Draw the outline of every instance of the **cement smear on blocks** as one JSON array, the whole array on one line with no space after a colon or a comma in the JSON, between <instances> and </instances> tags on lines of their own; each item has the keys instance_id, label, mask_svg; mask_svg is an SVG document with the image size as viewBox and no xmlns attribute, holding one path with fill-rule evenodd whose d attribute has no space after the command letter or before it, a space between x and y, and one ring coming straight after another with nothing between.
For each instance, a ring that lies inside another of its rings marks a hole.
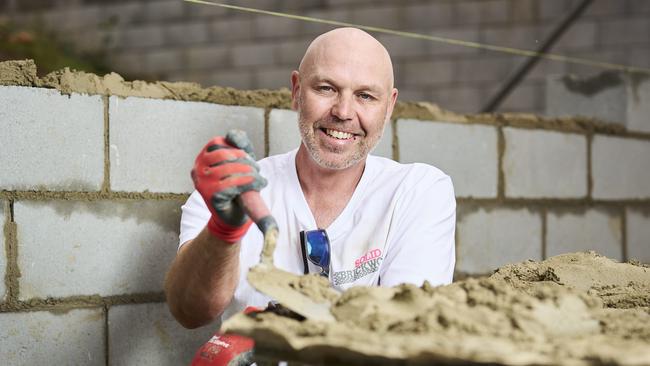
<instances>
[{"instance_id":1,"label":"cement smear on blocks","mask_svg":"<svg viewBox=\"0 0 650 366\"><path fill-rule=\"evenodd\" d=\"M333 300L331 311L338 321L331 323L301 320L272 311L251 315L238 314L224 323L224 330L253 337L260 354L272 354L279 359L319 364L426 364L561 365L649 365L650 359L650 267L628 263L618 263L591 252L560 255L541 262L527 262L502 267L489 277L465 280L441 287L403 285L392 288L364 287L352 288ZM323 302L312 288L306 295ZM294 288L300 289L301 278L297 276ZM311 288L321 282L310 281Z\"/></svg>"},{"instance_id":2,"label":"cement smear on blocks","mask_svg":"<svg viewBox=\"0 0 650 366\"><path fill-rule=\"evenodd\" d=\"M30 86L56 89L65 94L78 93L105 95L144 97L150 98L208 102L218 104L287 109L291 109L291 95L288 89L240 91L232 88L215 86L206 88L196 83L184 82L165 82L125 81L117 72L100 76L67 68L53 72L40 79L37 75L37 69L33 60L15 60L0 62L0 85ZM406 118L461 123L474 123L516 127L553 129L581 133L593 132L610 133L620 133L624 131L624 127L578 116L554 118L547 118L525 113L509 113L466 115L455 113L441 108L434 104L426 102L397 102L392 118Z\"/></svg>"}]
</instances>

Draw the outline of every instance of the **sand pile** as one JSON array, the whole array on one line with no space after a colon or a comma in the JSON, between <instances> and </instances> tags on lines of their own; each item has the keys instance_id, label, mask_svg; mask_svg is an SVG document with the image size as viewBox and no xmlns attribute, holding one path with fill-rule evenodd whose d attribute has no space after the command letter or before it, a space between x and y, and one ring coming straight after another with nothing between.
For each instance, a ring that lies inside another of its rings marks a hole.
<instances>
[{"instance_id":1,"label":"sand pile","mask_svg":"<svg viewBox=\"0 0 650 366\"><path fill-rule=\"evenodd\" d=\"M570 254L554 257L542 262L528 262L502 267L490 277L463 280L448 286L434 288L426 284L421 288L405 285L392 288L352 288L333 300L331 311L338 322L327 323L296 319L279 313L268 312L247 316L242 314L229 319L224 325L224 330L254 337L259 355L316 364L423 364L569 365L650 365L650 268L640 265L615 262L592 252ZM323 297L313 290L304 294L322 302ZM301 279L297 276L295 284L299 289Z\"/></svg>"}]
</instances>

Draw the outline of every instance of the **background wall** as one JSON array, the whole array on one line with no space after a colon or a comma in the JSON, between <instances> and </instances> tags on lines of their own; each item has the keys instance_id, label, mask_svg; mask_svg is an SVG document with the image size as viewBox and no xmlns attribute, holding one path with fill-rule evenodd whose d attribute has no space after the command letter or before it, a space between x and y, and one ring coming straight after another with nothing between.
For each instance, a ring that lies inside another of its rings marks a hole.
<instances>
[{"instance_id":1,"label":"background wall","mask_svg":"<svg viewBox=\"0 0 650 366\"><path fill-rule=\"evenodd\" d=\"M0 85L0 220L4 222L0 256L0 338L0 357L4 364L163 365L185 364L217 328L218 323L193 331L183 330L169 315L162 291L163 276L177 249L180 206L192 189L189 172L196 153L210 137L234 127L246 129L260 157L298 147L299 139L295 111L247 106L229 106L198 102L80 94L64 95L52 89ZM420 161L437 165L453 177L458 202L457 241L457 274L485 273L503 264L531 259L538 260L560 253L592 249L617 260L637 259L650 264L650 133L591 122L582 119L542 120L530 115L494 115L434 117L430 109L401 104L375 153L404 162ZM650 80L637 84L638 90L650 91ZM650 101L632 99L644 106Z\"/></svg>"},{"instance_id":2,"label":"background wall","mask_svg":"<svg viewBox=\"0 0 650 366\"><path fill-rule=\"evenodd\" d=\"M297 65L309 41L316 35L332 27L328 26L183 2L179 0L113 1L85 0L57 1L29 0L0 0L0 13L19 24L39 23L82 52L103 52L110 68L132 79L196 81L205 85L219 85L245 89L289 87L289 74ZM537 48L579 0L240 0L228 2L238 5L457 39L532 50ZM520 57L475 49L385 35L377 35L394 57L397 86L402 100L421 100L435 102L451 110L474 113L480 111L518 65L525 61ZM595 0L553 48L552 52L602 61L644 67L650 67L650 2L643 0ZM559 62L542 61L525 79L502 105L499 111L525 111L543 114L546 110L545 76L552 74L576 73L584 76L594 74L602 70Z\"/></svg>"}]
</instances>

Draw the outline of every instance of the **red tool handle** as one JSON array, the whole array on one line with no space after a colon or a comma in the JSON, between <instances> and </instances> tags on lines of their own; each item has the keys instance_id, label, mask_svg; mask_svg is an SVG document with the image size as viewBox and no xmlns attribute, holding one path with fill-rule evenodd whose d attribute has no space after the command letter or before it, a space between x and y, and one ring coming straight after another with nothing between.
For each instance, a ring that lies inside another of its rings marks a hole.
<instances>
[{"instance_id":1,"label":"red tool handle","mask_svg":"<svg viewBox=\"0 0 650 366\"><path fill-rule=\"evenodd\" d=\"M246 213L258 226L262 219L271 215L269 210L258 191L251 190L240 194L239 197L240 203Z\"/></svg>"}]
</instances>

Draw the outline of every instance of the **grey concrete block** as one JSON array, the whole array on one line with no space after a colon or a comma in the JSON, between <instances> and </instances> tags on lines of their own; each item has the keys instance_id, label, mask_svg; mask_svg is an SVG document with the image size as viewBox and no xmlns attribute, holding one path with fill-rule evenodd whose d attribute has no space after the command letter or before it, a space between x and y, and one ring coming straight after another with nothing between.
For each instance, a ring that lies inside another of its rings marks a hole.
<instances>
[{"instance_id":1,"label":"grey concrete block","mask_svg":"<svg viewBox=\"0 0 650 366\"><path fill-rule=\"evenodd\" d=\"M144 61L145 66L142 71L149 75L153 75L176 70L183 68L185 63L184 60L184 51L179 48L165 48L149 51L144 54L144 59L139 62Z\"/></svg>"},{"instance_id":2,"label":"grey concrete block","mask_svg":"<svg viewBox=\"0 0 650 366\"><path fill-rule=\"evenodd\" d=\"M317 9L306 12L306 16L320 19L351 23L351 10L348 8L330 7L323 9ZM303 34L310 35L318 35L332 29L337 27L333 25L311 22L304 22L302 26Z\"/></svg>"},{"instance_id":3,"label":"grey concrete block","mask_svg":"<svg viewBox=\"0 0 650 366\"><path fill-rule=\"evenodd\" d=\"M96 54L100 52L105 51L113 46L108 38L111 36L111 33L103 30L98 31L89 29L79 33L69 36L70 43L74 45L75 51L81 53Z\"/></svg>"},{"instance_id":4,"label":"grey concrete block","mask_svg":"<svg viewBox=\"0 0 650 366\"><path fill-rule=\"evenodd\" d=\"M503 265L528 260L542 260L542 217L540 213L524 209L497 208L493 209L478 208L466 213L462 205L458 211L457 240L457 270L466 273L487 273Z\"/></svg>"},{"instance_id":5,"label":"grey concrete block","mask_svg":"<svg viewBox=\"0 0 650 366\"><path fill-rule=\"evenodd\" d=\"M74 309L69 311L53 312L46 311L15 313L0 313L0 339L2 343L0 350L0 358L4 365L75 365L102 366L106 364L104 332L104 318L101 309Z\"/></svg>"},{"instance_id":6,"label":"grey concrete block","mask_svg":"<svg viewBox=\"0 0 650 366\"><path fill-rule=\"evenodd\" d=\"M251 44L237 45L232 48L232 63L238 67L270 65L274 64L275 60L274 51L275 53L275 44L261 44L257 43L255 44Z\"/></svg>"},{"instance_id":7,"label":"grey concrete block","mask_svg":"<svg viewBox=\"0 0 650 366\"><path fill-rule=\"evenodd\" d=\"M583 17L588 18L594 17L603 18L615 18L625 16L627 6L625 1L595 1L586 8ZM629 13L635 15L637 13Z\"/></svg>"},{"instance_id":8,"label":"grey concrete block","mask_svg":"<svg viewBox=\"0 0 650 366\"><path fill-rule=\"evenodd\" d=\"M191 70L201 70L223 68L229 66L229 55L227 47L220 45L208 45L206 46L197 46L187 49L186 53L187 55L187 68Z\"/></svg>"},{"instance_id":9,"label":"grey concrete block","mask_svg":"<svg viewBox=\"0 0 650 366\"><path fill-rule=\"evenodd\" d=\"M525 112L529 113L543 109L544 103L544 90L543 83L535 82L520 83L503 101L501 105L497 108L497 112ZM490 89L489 97L491 97L496 94L499 89L500 88L496 87Z\"/></svg>"},{"instance_id":10,"label":"grey concrete block","mask_svg":"<svg viewBox=\"0 0 650 366\"><path fill-rule=\"evenodd\" d=\"M497 132L494 126L470 125L450 123L399 119L397 123L397 129L400 161L405 163L412 162L422 162L436 166L451 176L457 197L479 197L483 198L496 197L497 191Z\"/></svg>"},{"instance_id":11,"label":"grey concrete block","mask_svg":"<svg viewBox=\"0 0 650 366\"><path fill-rule=\"evenodd\" d=\"M296 11L301 12L307 9L323 7L323 0L281 0L278 8L282 10L290 10L295 13Z\"/></svg>"},{"instance_id":12,"label":"grey concrete block","mask_svg":"<svg viewBox=\"0 0 650 366\"><path fill-rule=\"evenodd\" d=\"M298 116L297 112L290 110L278 109L274 109L270 112L269 119L269 129L268 133L269 139L269 154L270 156L287 152L299 147L301 143L301 137L298 125Z\"/></svg>"},{"instance_id":13,"label":"grey concrete block","mask_svg":"<svg viewBox=\"0 0 650 366\"><path fill-rule=\"evenodd\" d=\"M80 31L86 28L96 28L102 18L102 11L104 10L97 6L85 6L81 7L64 7L48 11L43 14L41 19L48 29L55 29L59 32L69 32Z\"/></svg>"},{"instance_id":14,"label":"grey concrete block","mask_svg":"<svg viewBox=\"0 0 650 366\"><path fill-rule=\"evenodd\" d=\"M568 1L562 0L548 0L544 1L540 1L538 4L539 8L539 17L542 19L551 19L555 20L564 15L569 11L569 6L572 4Z\"/></svg>"},{"instance_id":15,"label":"grey concrete block","mask_svg":"<svg viewBox=\"0 0 650 366\"><path fill-rule=\"evenodd\" d=\"M630 14L637 14L650 13L650 3L646 0L628 0L627 2L628 6L628 10Z\"/></svg>"},{"instance_id":16,"label":"grey concrete block","mask_svg":"<svg viewBox=\"0 0 650 366\"><path fill-rule=\"evenodd\" d=\"M630 76L626 85L627 102L626 115L626 126L629 130L650 133L650 78L639 76ZM646 56L650 61L650 50L646 49Z\"/></svg>"},{"instance_id":17,"label":"grey concrete block","mask_svg":"<svg viewBox=\"0 0 650 366\"><path fill-rule=\"evenodd\" d=\"M145 25L147 26L129 27L121 31L121 46L124 48L135 48L158 47L163 46L165 42L164 31L165 27L157 25Z\"/></svg>"},{"instance_id":18,"label":"grey concrete block","mask_svg":"<svg viewBox=\"0 0 650 366\"><path fill-rule=\"evenodd\" d=\"M125 52L119 53L115 53L108 56L110 61L109 61L114 70L122 75L139 75L144 74L146 69L144 64L142 61L145 57L143 53L137 52L134 50L130 50Z\"/></svg>"},{"instance_id":19,"label":"grey concrete block","mask_svg":"<svg viewBox=\"0 0 650 366\"><path fill-rule=\"evenodd\" d=\"M254 89L254 82L253 73L246 69L242 70L234 69L223 69L212 73L211 77L208 79L211 85L215 85L236 88L234 89L247 90Z\"/></svg>"},{"instance_id":20,"label":"grey concrete block","mask_svg":"<svg viewBox=\"0 0 650 366\"><path fill-rule=\"evenodd\" d=\"M220 18L211 21L209 27L211 32L212 40L220 42L249 40L253 38L254 32L253 20L249 18L240 19L242 18Z\"/></svg>"},{"instance_id":21,"label":"grey concrete block","mask_svg":"<svg viewBox=\"0 0 650 366\"><path fill-rule=\"evenodd\" d=\"M17 225L20 250L18 262L21 271L19 299L74 296L98 294L104 296L161 291L164 275L177 250L181 202L167 201L127 201L118 203L105 201L86 202L78 201L17 201L14 207L15 221Z\"/></svg>"},{"instance_id":22,"label":"grey concrete block","mask_svg":"<svg viewBox=\"0 0 650 366\"><path fill-rule=\"evenodd\" d=\"M231 10L221 7L215 6L211 6L202 4L183 2L186 14L188 14L189 18L213 18L222 17L227 14Z\"/></svg>"},{"instance_id":23,"label":"grey concrete block","mask_svg":"<svg viewBox=\"0 0 650 366\"><path fill-rule=\"evenodd\" d=\"M585 78L552 76L547 78L546 89L546 114L551 116L572 115L580 115L599 119L626 126L631 131L650 132L650 121L647 116L650 111L650 79L613 73L603 73L594 76Z\"/></svg>"},{"instance_id":24,"label":"grey concrete block","mask_svg":"<svg viewBox=\"0 0 650 366\"><path fill-rule=\"evenodd\" d=\"M483 94L479 88L472 86L466 87L459 87L435 88L431 97L430 100L445 109L463 113L476 113L482 106L486 100Z\"/></svg>"},{"instance_id":25,"label":"grey concrete block","mask_svg":"<svg viewBox=\"0 0 650 366\"><path fill-rule=\"evenodd\" d=\"M625 92L622 86L623 80L613 75L611 77L603 78L598 80L594 78L589 85L595 86L588 90L583 88L579 90L578 85L587 85L587 79L576 79L566 76L548 76L546 83L546 109L545 114L549 116L556 116L579 115L610 121L620 124L624 124L625 106ZM598 85L595 81L601 81Z\"/></svg>"},{"instance_id":26,"label":"grey concrete block","mask_svg":"<svg viewBox=\"0 0 650 366\"><path fill-rule=\"evenodd\" d=\"M371 153L373 155L384 157L391 159L394 159L393 152L393 147L392 143L393 137L393 132L392 123L389 121L385 126L382 136L378 143L374 149Z\"/></svg>"},{"instance_id":27,"label":"grey concrete block","mask_svg":"<svg viewBox=\"0 0 650 366\"><path fill-rule=\"evenodd\" d=\"M455 63L455 70L454 81L459 82L500 82L512 72L515 60L510 57L494 57L478 56L474 58L462 58Z\"/></svg>"},{"instance_id":28,"label":"grey concrete block","mask_svg":"<svg viewBox=\"0 0 650 366\"><path fill-rule=\"evenodd\" d=\"M402 66L405 68L404 79L397 81L402 85L408 86L413 85L417 86L424 85L432 85L452 82L454 78L455 62L449 61L439 60L437 61L427 61L407 62Z\"/></svg>"},{"instance_id":29,"label":"grey concrete block","mask_svg":"<svg viewBox=\"0 0 650 366\"><path fill-rule=\"evenodd\" d=\"M596 22L590 21L584 21L573 24L559 39L553 47L553 51L564 51L576 49L590 49L595 47L597 42L597 29ZM542 39L546 39L550 33L555 29L551 26L547 26Z\"/></svg>"},{"instance_id":30,"label":"grey concrete block","mask_svg":"<svg viewBox=\"0 0 650 366\"><path fill-rule=\"evenodd\" d=\"M428 33L432 36L469 42L480 42L480 34L478 29L474 28L447 28L445 29L436 29ZM445 55L458 55L475 54L481 51L476 48L450 44L442 42L429 42L428 50L429 54L436 56Z\"/></svg>"},{"instance_id":31,"label":"grey concrete block","mask_svg":"<svg viewBox=\"0 0 650 366\"><path fill-rule=\"evenodd\" d=\"M506 197L521 198L581 198L587 196L587 139L584 135L538 130L533 130L514 128L504 128L505 142L505 151L503 159L503 165Z\"/></svg>"},{"instance_id":32,"label":"grey concrete block","mask_svg":"<svg viewBox=\"0 0 650 366\"><path fill-rule=\"evenodd\" d=\"M172 45L186 45L206 43L209 38L209 32L208 23L195 21L190 23L186 22L165 26L165 43L167 46Z\"/></svg>"},{"instance_id":33,"label":"grey concrete block","mask_svg":"<svg viewBox=\"0 0 650 366\"><path fill-rule=\"evenodd\" d=\"M503 0L483 0L481 1L464 1L454 2L455 8L455 24L482 24L506 22L509 20L509 12L510 2Z\"/></svg>"},{"instance_id":34,"label":"grey concrete block","mask_svg":"<svg viewBox=\"0 0 650 366\"><path fill-rule=\"evenodd\" d=\"M423 86L414 86L402 87L399 85L395 85L399 90L399 95L398 100L404 102L412 102L423 101L427 102L433 100L434 100L431 95L431 87Z\"/></svg>"},{"instance_id":35,"label":"grey concrete block","mask_svg":"<svg viewBox=\"0 0 650 366\"><path fill-rule=\"evenodd\" d=\"M650 264L650 211L646 209L646 210L627 208L626 211L626 228L627 250L627 259L633 259L641 261L643 263Z\"/></svg>"},{"instance_id":36,"label":"grey concrete block","mask_svg":"<svg viewBox=\"0 0 650 366\"><path fill-rule=\"evenodd\" d=\"M291 73L294 68L288 67L274 67L272 68L267 68L259 69L256 73L256 88L267 89L277 89L284 88L291 89Z\"/></svg>"},{"instance_id":37,"label":"grey concrete block","mask_svg":"<svg viewBox=\"0 0 650 366\"><path fill-rule=\"evenodd\" d=\"M257 156L262 157L264 153L264 130L263 109L250 107L226 106L206 103L148 99L142 98L125 98L111 97L109 104L110 126L110 167L111 189L117 191L140 191L186 193L194 190L190 175L196 156L200 150L212 137L225 134L229 129L238 128L246 131L253 144Z\"/></svg>"},{"instance_id":38,"label":"grey concrete block","mask_svg":"<svg viewBox=\"0 0 650 366\"><path fill-rule=\"evenodd\" d=\"M377 36L377 38L387 49L393 60L397 60L402 58L421 57L426 56L429 51L430 41L420 39L406 38L402 36L382 34Z\"/></svg>"},{"instance_id":39,"label":"grey concrete block","mask_svg":"<svg viewBox=\"0 0 650 366\"><path fill-rule=\"evenodd\" d=\"M571 252L593 250L612 259L621 261L623 256L622 245L622 221L620 215L610 213L603 210L591 209L587 210L558 212L549 212L547 218L546 253L548 257Z\"/></svg>"},{"instance_id":40,"label":"grey concrete block","mask_svg":"<svg viewBox=\"0 0 650 366\"><path fill-rule=\"evenodd\" d=\"M487 27L483 27L481 31L481 38L483 43L500 46L520 48L530 50L534 50L538 48L541 41L541 28L536 26L522 26L510 24L508 25L502 25Z\"/></svg>"},{"instance_id":41,"label":"grey concrete block","mask_svg":"<svg viewBox=\"0 0 650 366\"><path fill-rule=\"evenodd\" d=\"M308 46L311 41L310 39L302 39L300 40L286 40L279 42L277 48L278 60L280 64L289 65L293 69L297 70L299 64Z\"/></svg>"},{"instance_id":42,"label":"grey concrete block","mask_svg":"<svg viewBox=\"0 0 650 366\"><path fill-rule=\"evenodd\" d=\"M137 1L139 2L117 2L104 6L102 10L103 21L107 23L114 23L118 26L123 27L129 24L140 23L146 19L146 13L145 2Z\"/></svg>"},{"instance_id":43,"label":"grey concrete block","mask_svg":"<svg viewBox=\"0 0 650 366\"><path fill-rule=\"evenodd\" d=\"M520 23L529 23L535 21L538 17L538 0L518 0L511 3L511 14L513 22Z\"/></svg>"},{"instance_id":44,"label":"grey concrete block","mask_svg":"<svg viewBox=\"0 0 650 366\"><path fill-rule=\"evenodd\" d=\"M636 139L596 135L593 140L592 147L592 166L593 188L592 196L596 199L635 199L650 198L650 159L646 159L650 154L650 141Z\"/></svg>"},{"instance_id":45,"label":"grey concrete block","mask_svg":"<svg viewBox=\"0 0 650 366\"><path fill-rule=\"evenodd\" d=\"M630 64L627 59L627 58L630 53L630 48L626 49L625 47L607 47L599 46L599 48L595 50L577 50L571 51L572 56L589 60L596 60L600 62L620 64ZM589 77L604 70L593 66L574 63L567 63L567 73L571 75L575 75L579 77ZM639 46L643 46L641 43Z\"/></svg>"},{"instance_id":46,"label":"grey concrete block","mask_svg":"<svg viewBox=\"0 0 650 366\"><path fill-rule=\"evenodd\" d=\"M391 4L385 5L380 5L371 3L365 6L358 7L352 9L350 15L351 23L367 26L373 26L397 30L403 29L402 15L403 7L401 6Z\"/></svg>"},{"instance_id":47,"label":"grey concrete block","mask_svg":"<svg viewBox=\"0 0 650 366\"><path fill-rule=\"evenodd\" d=\"M165 303L153 303L151 304L121 305L111 307L108 314L109 354L110 363L114 366L147 365L155 366L189 365L195 353L219 328L219 322L193 330L188 330L179 325L170 314Z\"/></svg>"},{"instance_id":48,"label":"grey concrete block","mask_svg":"<svg viewBox=\"0 0 650 366\"><path fill-rule=\"evenodd\" d=\"M622 19L610 20L606 20L599 22L599 43L602 45L606 45L617 46L633 44L637 43L642 44L647 44L648 40L648 34L650 34L650 22L647 17L641 16L629 17Z\"/></svg>"},{"instance_id":49,"label":"grey concrete block","mask_svg":"<svg viewBox=\"0 0 650 366\"><path fill-rule=\"evenodd\" d=\"M453 22L453 8L451 2L435 2L437 3L426 4L413 4L405 5L403 10L404 14L404 25L406 29L419 30L428 30L432 28L432 26L439 27L449 25Z\"/></svg>"},{"instance_id":50,"label":"grey concrete block","mask_svg":"<svg viewBox=\"0 0 650 366\"><path fill-rule=\"evenodd\" d=\"M176 20L181 19L186 15L184 3L174 0L163 0L161 1L149 1L144 4L145 10L145 20L151 22ZM201 5L193 5L198 7Z\"/></svg>"},{"instance_id":51,"label":"grey concrete block","mask_svg":"<svg viewBox=\"0 0 650 366\"><path fill-rule=\"evenodd\" d=\"M103 180L104 160L104 125L103 102L101 97L75 94L69 96L61 95L57 90L8 86L0 86L0 123L2 130L0 137L0 145L3 151L0 155L0 189L13 190L24 190L45 189L58 191L71 190L95 191L100 189Z\"/></svg>"},{"instance_id":52,"label":"grey concrete block","mask_svg":"<svg viewBox=\"0 0 650 366\"><path fill-rule=\"evenodd\" d=\"M253 21L256 38L260 39L265 38L281 37L285 38L294 36L300 32L301 25L301 21L292 19L269 16L256 16Z\"/></svg>"},{"instance_id":53,"label":"grey concrete block","mask_svg":"<svg viewBox=\"0 0 650 366\"><path fill-rule=\"evenodd\" d=\"M0 201L0 226L1 224L0 233L0 248L3 248L0 252L0 278L4 279L6 274L7 266L7 259L6 254L8 253L4 249L6 244L5 241L5 225L8 215L5 214L5 201ZM0 283L0 302L4 301L6 297L6 287L5 282L3 279Z\"/></svg>"}]
</instances>

